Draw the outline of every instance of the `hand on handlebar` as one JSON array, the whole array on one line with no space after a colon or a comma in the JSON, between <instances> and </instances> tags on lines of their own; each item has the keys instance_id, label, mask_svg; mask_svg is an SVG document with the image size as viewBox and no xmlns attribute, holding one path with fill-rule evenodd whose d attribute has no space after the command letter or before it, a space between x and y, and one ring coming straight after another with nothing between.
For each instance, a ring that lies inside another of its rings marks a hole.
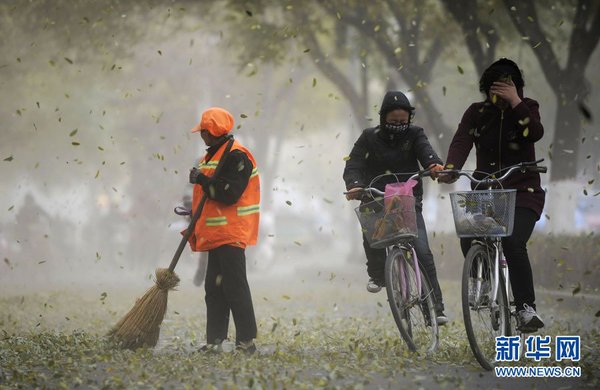
<instances>
[{"instance_id":1,"label":"hand on handlebar","mask_svg":"<svg viewBox=\"0 0 600 390\"><path fill-rule=\"evenodd\" d=\"M348 201L351 200L359 200L363 197L364 192L362 187L357 187L350 189L346 194L346 198Z\"/></svg>"},{"instance_id":2,"label":"hand on handlebar","mask_svg":"<svg viewBox=\"0 0 600 390\"><path fill-rule=\"evenodd\" d=\"M444 170L444 168L442 165L433 163L435 164L428 165L430 166L426 169L429 171L431 179L434 180L438 178L438 172Z\"/></svg>"},{"instance_id":3,"label":"hand on handlebar","mask_svg":"<svg viewBox=\"0 0 600 390\"><path fill-rule=\"evenodd\" d=\"M438 182L442 183L449 184L453 183L457 181L459 177L459 175L457 171L443 171L443 169L441 173L436 172L436 177L437 175Z\"/></svg>"}]
</instances>

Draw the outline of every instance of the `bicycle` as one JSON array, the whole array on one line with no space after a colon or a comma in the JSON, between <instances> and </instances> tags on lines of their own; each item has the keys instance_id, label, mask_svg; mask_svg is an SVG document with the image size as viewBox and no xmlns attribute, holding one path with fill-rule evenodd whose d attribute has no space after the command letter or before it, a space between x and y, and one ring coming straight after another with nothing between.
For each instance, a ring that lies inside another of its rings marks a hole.
<instances>
[{"instance_id":1,"label":"bicycle","mask_svg":"<svg viewBox=\"0 0 600 390\"><path fill-rule=\"evenodd\" d=\"M424 348L428 354L434 352L437 348L439 340L435 309L436 300L427 277L421 270L416 252L412 244L417 235L415 200L413 195L394 195L386 198L384 192L372 187L373 182L384 175L375 178L368 187L362 190L368 198L355 210L364 233L371 248L386 248L385 281L388 300L395 322L402 337L411 351L416 352ZM410 179L419 179L430 174L428 170L411 175Z\"/></svg>"},{"instance_id":2,"label":"bicycle","mask_svg":"<svg viewBox=\"0 0 600 390\"><path fill-rule=\"evenodd\" d=\"M516 189L494 189L495 184L501 187L501 182L517 171L529 171L545 173L548 168L536 165L544 160L522 163L506 168L507 172L497 179L493 173L480 180L476 179L468 172L457 170L442 170L437 173L467 177L477 188L481 185L488 187L484 190L461 191L450 193L452 209L457 235L461 238L474 238L465 259L462 275L461 293L464 324L471 349L480 365L487 370L492 370L495 362L495 342L497 336L510 336L518 331L516 320L516 310L511 310L515 305L509 298L511 294L507 264L504 258L501 239L512 234L514 219L516 196Z\"/></svg>"}]
</instances>

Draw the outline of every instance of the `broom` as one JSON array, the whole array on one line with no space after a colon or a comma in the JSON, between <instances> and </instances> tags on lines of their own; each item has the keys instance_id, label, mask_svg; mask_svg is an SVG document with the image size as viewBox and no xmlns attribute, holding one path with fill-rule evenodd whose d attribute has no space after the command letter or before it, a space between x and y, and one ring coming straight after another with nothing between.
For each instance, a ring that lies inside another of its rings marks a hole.
<instances>
[{"instance_id":1,"label":"broom","mask_svg":"<svg viewBox=\"0 0 600 390\"><path fill-rule=\"evenodd\" d=\"M109 332L107 336L118 343L122 348L135 349L142 347L154 347L157 343L160 331L160 326L164 318L167 306L168 291L176 288L180 281L179 277L173 272L189 238L194 230L196 223L200 216L207 198L206 192L202 198L178 247L168 268L157 268L155 274L155 285L148 289L142 297L138 299L133 307ZM230 138L223 154L215 170L213 177L217 176L221 169L225 160L231 149L234 139Z\"/></svg>"}]
</instances>

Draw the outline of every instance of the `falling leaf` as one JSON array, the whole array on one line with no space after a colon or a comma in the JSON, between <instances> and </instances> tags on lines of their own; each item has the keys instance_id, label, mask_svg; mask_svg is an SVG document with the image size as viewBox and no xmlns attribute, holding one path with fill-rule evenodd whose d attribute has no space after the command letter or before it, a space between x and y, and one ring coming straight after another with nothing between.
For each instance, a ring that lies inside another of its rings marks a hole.
<instances>
[{"instance_id":1,"label":"falling leaf","mask_svg":"<svg viewBox=\"0 0 600 390\"><path fill-rule=\"evenodd\" d=\"M73 64L73 61L70 59L66 57L64 57L65 61L67 61L69 64Z\"/></svg>"},{"instance_id":2,"label":"falling leaf","mask_svg":"<svg viewBox=\"0 0 600 390\"><path fill-rule=\"evenodd\" d=\"M459 65L457 65L457 69L460 74L464 74L464 72L463 68Z\"/></svg>"},{"instance_id":3,"label":"falling leaf","mask_svg":"<svg viewBox=\"0 0 600 390\"><path fill-rule=\"evenodd\" d=\"M78 130L79 129L74 129L74 130L70 132L69 137L73 137L76 133L77 135Z\"/></svg>"},{"instance_id":4,"label":"falling leaf","mask_svg":"<svg viewBox=\"0 0 600 390\"><path fill-rule=\"evenodd\" d=\"M578 294L581 290L581 284L578 282L577 286L573 289L572 294L573 295L574 295Z\"/></svg>"},{"instance_id":5,"label":"falling leaf","mask_svg":"<svg viewBox=\"0 0 600 390\"><path fill-rule=\"evenodd\" d=\"M247 16L252 17L253 15L253 13L249 10L245 10L245 14L246 12Z\"/></svg>"},{"instance_id":6,"label":"falling leaf","mask_svg":"<svg viewBox=\"0 0 600 390\"><path fill-rule=\"evenodd\" d=\"M158 54L162 56L162 51L161 50L157 50Z\"/></svg>"},{"instance_id":7,"label":"falling leaf","mask_svg":"<svg viewBox=\"0 0 600 390\"><path fill-rule=\"evenodd\" d=\"M310 48L308 48L304 50L303 53L307 53L310 52Z\"/></svg>"},{"instance_id":8,"label":"falling leaf","mask_svg":"<svg viewBox=\"0 0 600 390\"><path fill-rule=\"evenodd\" d=\"M78 146L81 144L79 142L73 141L71 144L74 146Z\"/></svg>"},{"instance_id":9,"label":"falling leaf","mask_svg":"<svg viewBox=\"0 0 600 390\"><path fill-rule=\"evenodd\" d=\"M301 242L297 241L294 241L294 245L295 244L298 246L302 246Z\"/></svg>"},{"instance_id":10,"label":"falling leaf","mask_svg":"<svg viewBox=\"0 0 600 390\"><path fill-rule=\"evenodd\" d=\"M14 157L12 155L8 157L3 160L3 161L7 161L8 162L13 161Z\"/></svg>"},{"instance_id":11,"label":"falling leaf","mask_svg":"<svg viewBox=\"0 0 600 390\"><path fill-rule=\"evenodd\" d=\"M600 310L596 312L595 317L600 317Z\"/></svg>"},{"instance_id":12,"label":"falling leaf","mask_svg":"<svg viewBox=\"0 0 600 390\"><path fill-rule=\"evenodd\" d=\"M292 205L292 202L288 200L287 199L285 203L290 206Z\"/></svg>"},{"instance_id":13,"label":"falling leaf","mask_svg":"<svg viewBox=\"0 0 600 390\"><path fill-rule=\"evenodd\" d=\"M591 120L592 119L592 115L590 110L589 109L583 102L579 102L579 109L581 113L587 120Z\"/></svg>"},{"instance_id":14,"label":"falling leaf","mask_svg":"<svg viewBox=\"0 0 600 390\"><path fill-rule=\"evenodd\" d=\"M446 96L447 89L446 86L443 86L442 88L443 96Z\"/></svg>"},{"instance_id":15,"label":"falling leaf","mask_svg":"<svg viewBox=\"0 0 600 390\"><path fill-rule=\"evenodd\" d=\"M312 85L312 87L316 87L317 83L317 79L315 78L313 78Z\"/></svg>"},{"instance_id":16,"label":"falling leaf","mask_svg":"<svg viewBox=\"0 0 600 390\"><path fill-rule=\"evenodd\" d=\"M286 295L282 295L282 298L285 300L290 300L291 299L290 296Z\"/></svg>"},{"instance_id":17,"label":"falling leaf","mask_svg":"<svg viewBox=\"0 0 600 390\"><path fill-rule=\"evenodd\" d=\"M352 158L349 156L345 156L344 158L343 156L343 161L348 161Z\"/></svg>"},{"instance_id":18,"label":"falling leaf","mask_svg":"<svg viewBox=\"0 0 600 390\"><path fill-rule=\"evenodd\" d=\"M97 172L94 178L95 178L95 179L99 177L100 172L98 169Z\"/></svg>"},{"instance_id":19,"label":"falling leaf","mask_svg":"<svg viewBox=\"0 0 600 390\"><path fill-rule=\"evenodd\" d=\"M38 264L41 264L46 263L46 260L41 260L43 261L39 261Z\"/></svg>"},{"instance_id":20,"label":"falling leaf","mask_svg":"<svg viewBox=\"0 0 600 390\"><path fill-rule=\"evenodd\" d=\"M327 198L323 198L323 199L326 203L331 204L333 203L333 201Z\"/></svg>"},{"instance_id":21,"label":"falling leaf","mask_svg":"<svg viewBox=\"0 0 600 390\"><path fill-rule=\"evenodd\" d=\"M584 188L583 191L583 193L586 197L588 194L587 189Z\"/></svg>"},{"instance_id":22,"label":"falling leaf","mask_svg":"<svg viewBox=\"0 0 600 390\"><path fill-rule=\"evenodd\" d=\"M247 115L245 114L241 114L240 117L243 118L247 118Z\"/></svg>"}]
</instances>

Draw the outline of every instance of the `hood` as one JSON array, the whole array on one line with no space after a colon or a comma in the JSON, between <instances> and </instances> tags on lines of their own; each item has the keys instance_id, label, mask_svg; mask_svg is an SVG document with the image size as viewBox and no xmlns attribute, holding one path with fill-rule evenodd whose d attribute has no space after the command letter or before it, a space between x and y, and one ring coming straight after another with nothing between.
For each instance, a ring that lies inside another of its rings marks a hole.
<instances>
[{"instance_id":1,"label":"hood","mask_svg":"<svg viewBox=\"0 0 600 390\"><path fill-rule=\"evenodd\" d=\"M403 109L407 111L412 114L414 107L410 103L409 99L407 98L405 94L399 91L388 91L385 95L381 104L380 113L380 124L383 125L384 124L386 115L391 111L398 109Z\"/></svg>"}]
</instances>

